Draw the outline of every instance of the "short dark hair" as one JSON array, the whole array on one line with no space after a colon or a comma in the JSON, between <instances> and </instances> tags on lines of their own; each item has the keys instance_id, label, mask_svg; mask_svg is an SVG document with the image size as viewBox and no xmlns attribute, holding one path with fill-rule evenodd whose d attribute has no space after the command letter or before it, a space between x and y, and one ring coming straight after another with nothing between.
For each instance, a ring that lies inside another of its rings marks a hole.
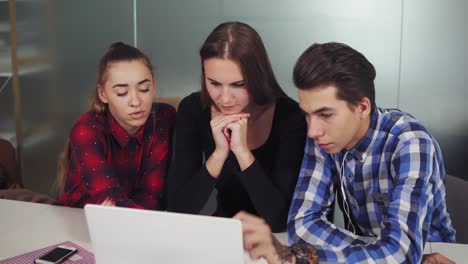
<instances>
[{"instance_id":1,"label":"short dark hair","mask_svg":"<svg viewBox=\"0 0 468 264\"><path fill-rule=\"evenodd\" d=\"M205 81L205 73L203 63L206 59L214 58L229 59L237 63L240 68L247 88L253 102L258 105L265 105L274 102L277 97L285 95L278 83L275 77L263 43L259 35L253 28L246 24L241 22L226 22L217 26L210 34L205 41L200 49L200 53L202 72L201 95L202 103L206 106L211 105L212 101L207 91Z\"/></svg>"},{"instance_id":2,"label":"short dark hair","mask_svg":"<svg viewBox=\"0 0 468 264\"><path fill-rule=\"evenodd\" d=\"M375 95L374 80L376 76L376 72L374 66L362 54L350 47L342 43L330 42L331 43L320 44L316 43L309 47L299 58L294 67L293 76L294 82L297 88L303 90L313 89L330 85L337 87L337 97L347 102L352 105L357 105L363 97L368 97L371 103L371 111L374 112L376 107L375 100Z\"/></svg>"}]
</instances>

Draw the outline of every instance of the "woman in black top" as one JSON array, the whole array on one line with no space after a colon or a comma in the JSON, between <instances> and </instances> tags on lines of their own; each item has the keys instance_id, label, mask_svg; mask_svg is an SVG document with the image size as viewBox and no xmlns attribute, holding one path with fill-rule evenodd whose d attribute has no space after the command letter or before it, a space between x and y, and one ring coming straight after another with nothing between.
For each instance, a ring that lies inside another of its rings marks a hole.
<instances>
[{"instance_id":1,"label":"woman in black top","mask_svg":"<svg viewBox=\"0 0 468 264\"><path fill-rule=\"evenodd\" d=\"M214 215L231 217L241 210L255 214L265 219L275 233L286 229L287 215L299 172L306 138L306 124L304 116L297 103L285 95L275 78L263 44L257 32L248 25L238 22L228 22L220 25L209 35L200 50L202 66L202 90L188 96L181 101L177 112L174 157L168 182L168 202L169 210L187 213L199 213L215 187L218 191L218 206Z\"/></svg>"}]
</instances>

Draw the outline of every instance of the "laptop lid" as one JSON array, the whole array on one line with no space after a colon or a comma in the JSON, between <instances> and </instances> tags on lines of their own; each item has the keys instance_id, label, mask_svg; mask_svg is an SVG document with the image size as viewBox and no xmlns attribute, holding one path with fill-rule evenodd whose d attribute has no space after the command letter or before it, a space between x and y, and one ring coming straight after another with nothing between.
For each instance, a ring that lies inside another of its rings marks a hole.
<instances>
[{"instance_id":1,"label":"laptop lid","mask_svg":"<svg viewBox=\"0 0 468 264\"><path fill-rule=\"evenodd\" d=\"M89 232L97 264L120 263L201 263L213 264L226 263L244 263L244 254L242 238L242 230L240 221L234 219L206 216L184 214L117 207L109 207L89 204L84 207Z\"/></svg>"}]
</instances>

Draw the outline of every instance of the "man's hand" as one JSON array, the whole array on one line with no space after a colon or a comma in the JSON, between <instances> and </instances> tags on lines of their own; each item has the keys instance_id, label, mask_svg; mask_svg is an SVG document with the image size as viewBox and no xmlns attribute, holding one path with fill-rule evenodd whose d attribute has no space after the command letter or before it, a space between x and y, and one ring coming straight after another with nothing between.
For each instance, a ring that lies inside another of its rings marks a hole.
<instances>
[{"instance_id":1,"label":"man's hand","mask_svg":"<svg viewBox=\"0 0 468 264\"><path fill-rule=\"evenodd\" d=\"M251 258L256 260L261 257L265 258L269 264L294 263L295 260L290 247L284 246L273 236L270 228L266 222L262 219L242 211L234 216L234 218L240 220L242 224L244 248L248 251Z\"/></svg>"},{"instance_id":2,"label":"man's hand","mask_svg":"<svg viewBox=\"0 0 468 264\"><path fill-rule=\"evenodd\" d=\"M423 255L422 264L455 264L455 262L451 260L439 253L431 253L433 254L429 254Z\"/></svg>"}]
</instances>

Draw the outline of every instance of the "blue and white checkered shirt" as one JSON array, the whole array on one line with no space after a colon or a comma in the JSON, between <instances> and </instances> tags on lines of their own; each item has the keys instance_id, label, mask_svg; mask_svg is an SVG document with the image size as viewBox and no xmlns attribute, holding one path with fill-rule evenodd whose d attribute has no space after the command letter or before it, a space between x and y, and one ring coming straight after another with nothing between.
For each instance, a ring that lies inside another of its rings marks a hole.
<instances>
[{"instance_id":1,"label":"blue and white checkered shirt","mask_svg":"<svg viewBox=\"0 0 468 264\"><path fill-rule=\"evenodd\" d=\"M436 141L420 123L410 115L397 110L376 109L371 118L370 127L365 135L353 149L331 155L318 148L312 139L308 138L301 170L288 217L288 232L290 243L307 243L315 246L321 263L421 263L425 241L434 241L455 242L455 233L445 203L445 188L443 183L445 176L442 154ZM359 236L328 221L326 215L330 212L335 196L335 191L344 191L351 213L363 235Z\"/></svg>"}]
</instances>

